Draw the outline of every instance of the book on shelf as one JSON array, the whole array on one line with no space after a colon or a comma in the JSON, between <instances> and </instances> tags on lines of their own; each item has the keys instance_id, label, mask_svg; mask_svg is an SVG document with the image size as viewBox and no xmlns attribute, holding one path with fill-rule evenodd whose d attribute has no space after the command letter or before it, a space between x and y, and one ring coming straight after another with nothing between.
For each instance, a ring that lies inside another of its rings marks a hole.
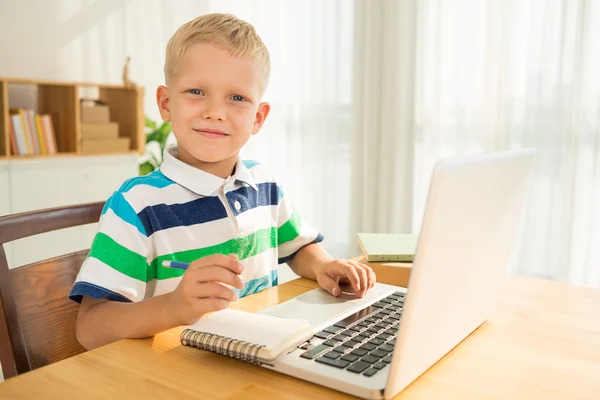
<instances>
[{"instance_id":1,"label":"book on shelf","mask_svg":"<svg viewBox=\"0 0 600 400\"><path fill-rule=\"evenodd\" d=\"M14 155L43 155L56 153L56 138L53 127L52 119L51 115L37 115L34 110L21 108L10 109L10 130L12 147Z\"/></svg>"}]
</instances>

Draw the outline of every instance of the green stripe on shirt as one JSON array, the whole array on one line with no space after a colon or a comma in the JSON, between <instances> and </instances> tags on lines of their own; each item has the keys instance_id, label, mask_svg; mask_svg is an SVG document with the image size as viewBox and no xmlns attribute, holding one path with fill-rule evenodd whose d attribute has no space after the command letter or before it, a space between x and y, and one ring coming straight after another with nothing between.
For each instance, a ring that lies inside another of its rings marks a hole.
<instances>
[{"instance_id":1,"label":"green stripe on shirt","mask_svg":"<svg viewBox=\"0 0 600 400\"><path fill-rule=\"evenodd\" d=\"M269 249L277 247L277 230L274 228L266 228L242 238L236 238L220 244L208 247L162 255L153 260L150 267L151 275L150 279L155 278L161 280L181 276L186 271L178 269L161 267L164 260L171 260L191 263L197 259L216 254L238 254L239 261L262 253Z\"/></svg>"},{"instance_id":2,"label":"green stripe on shirt","mask_svg":"<svg viewBox=\"0 0 600 400\"><path fill-rule=\"evenodd\" d=\"M291 241L295 239L299 236L302 221L299 213L294 210L289 220L280 227L279 226L277 235L278 241L278 245Z\"/></svg>"},{"instance_id":3,"label":"green stripe on shirt","mask_svg":"<svg viewBox=\"0 0 600 400\"><path fill-rule=\"evenodd\" d=\"M113 239L100 231L96 236L90 249L89 257L93 257L101 261L107 265L130 277L144 282L148 282L148 266L146 258L122 246Z\"/></svg>"}]
</instances>

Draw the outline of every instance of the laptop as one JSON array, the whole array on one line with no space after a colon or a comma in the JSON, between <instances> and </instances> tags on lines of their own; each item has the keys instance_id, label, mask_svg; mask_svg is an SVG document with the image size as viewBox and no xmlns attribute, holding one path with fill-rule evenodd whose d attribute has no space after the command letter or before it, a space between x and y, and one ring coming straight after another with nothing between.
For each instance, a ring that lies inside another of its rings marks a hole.
<instances>
[{"instance_id":1,"label":"laptop","mask_svg":"<svg viewBox=\"0 0 600 400\"><path fill-rule=\"evenodd\" d=\"M313 338L280 357L267 368L359 397L371 399L390 399L404 389L486 321L495 306L516 245L529 185L534 156L533 149L440 160L436 165L431 179L425 211L408 289L378 283L361 299L347 289L337 298L318 288L260 312L286 318L303 318L309 320L315 333Z\"/></svg>"}]
</instances>

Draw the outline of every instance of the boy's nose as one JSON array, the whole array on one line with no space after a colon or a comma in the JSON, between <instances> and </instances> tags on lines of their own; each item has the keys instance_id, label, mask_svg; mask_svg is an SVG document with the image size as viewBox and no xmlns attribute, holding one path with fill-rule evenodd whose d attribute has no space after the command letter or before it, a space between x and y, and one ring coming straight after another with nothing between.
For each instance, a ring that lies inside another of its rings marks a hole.
<instances>
[{"instance_id":1,"label":"boy's nose","mask_svg":"<svg viewBox=\"0 0 600 400\"><path fill-rule=\"evenodd\" d=\"M212 103L207 104L205 108L202 113L202 117L205 119L209 119L223 121L225 120L225 110L221 105L214 102L210 102Z\"/></svg>"}]
</instances>

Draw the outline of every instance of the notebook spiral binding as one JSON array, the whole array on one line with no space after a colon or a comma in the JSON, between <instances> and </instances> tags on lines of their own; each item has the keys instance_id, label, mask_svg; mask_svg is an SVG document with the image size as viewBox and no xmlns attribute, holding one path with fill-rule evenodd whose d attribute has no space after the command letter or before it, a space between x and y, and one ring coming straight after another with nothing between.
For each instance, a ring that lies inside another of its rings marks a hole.
<instances>
[{"instance_id":1,"label":"notebook spiral binding","mask_svg":"<svg viewBox=\"0 0 600 400\"><path fill-rule=\"evenodd\" d=\"M253 364L260 365L262 364L258 357L258 353L263 346L222 336L204 332L200 332L190 329L186 329L182 332L180 340L183 345L203 350L230 357Z\"/></svg>"}]
</instances>

